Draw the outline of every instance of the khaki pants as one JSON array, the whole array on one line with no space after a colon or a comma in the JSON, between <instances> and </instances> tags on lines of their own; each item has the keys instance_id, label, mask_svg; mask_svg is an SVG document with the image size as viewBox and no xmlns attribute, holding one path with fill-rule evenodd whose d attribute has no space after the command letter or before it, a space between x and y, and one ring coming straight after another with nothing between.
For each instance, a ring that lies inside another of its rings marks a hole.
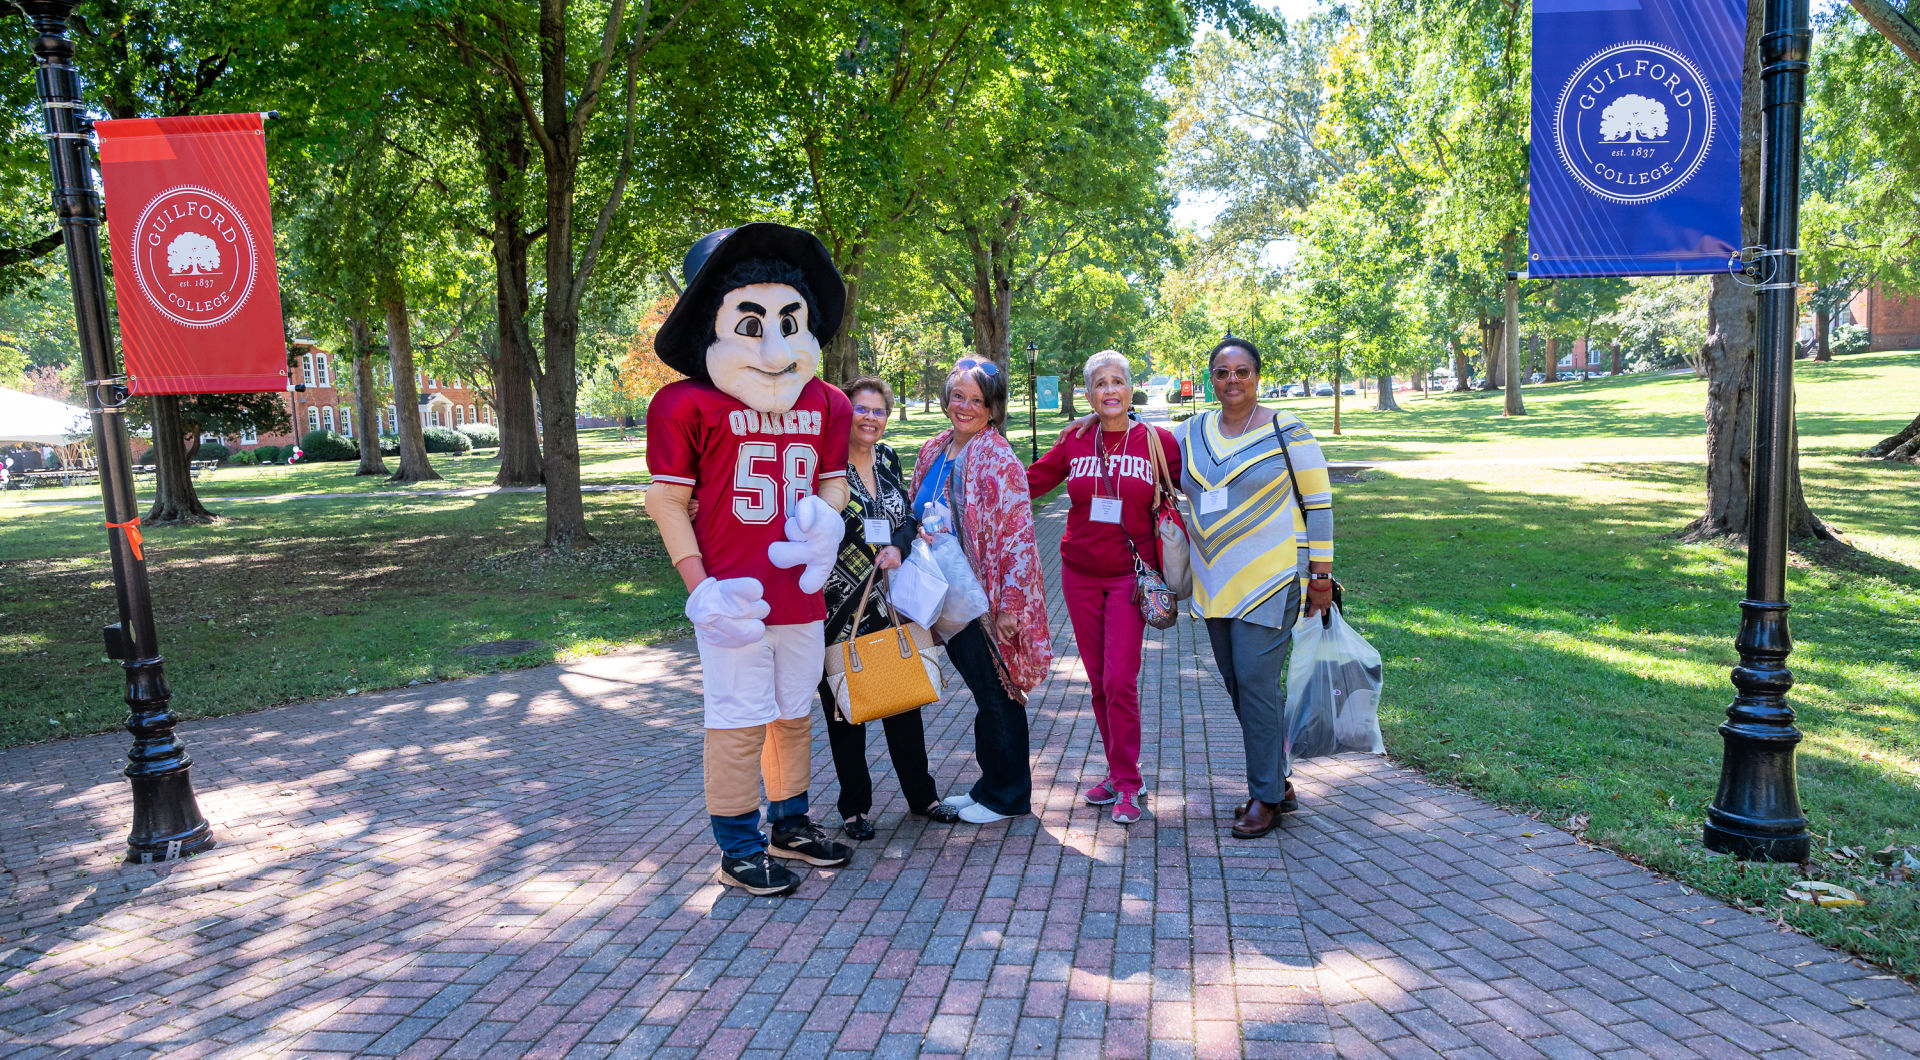
<instances>
[{"instance_id":1,"label":"khaki pants","mask_svg":"<svg viewBox=\"0 0 1920 1060\"><path fill-rule=\"evenodd\" d=\"M776 802L805 794L809 786L812 714L797 718L783 719L744 728L706 729L703 753L705 793L709 815L729 818L760 810L762 785L769 801Z\"/></svg>"}]
</instances>

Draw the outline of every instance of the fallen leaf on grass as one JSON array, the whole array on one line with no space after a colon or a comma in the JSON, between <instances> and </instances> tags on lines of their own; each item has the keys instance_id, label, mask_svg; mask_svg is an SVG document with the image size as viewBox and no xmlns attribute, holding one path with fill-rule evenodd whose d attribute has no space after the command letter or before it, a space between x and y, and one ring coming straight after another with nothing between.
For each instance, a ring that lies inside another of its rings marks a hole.
<instances>
[{"instance_id":1,"label":"fallen leaf on grass","mask_svg":"<svg viewBox=\"0 0 1920 1060\"><path fill-rule=\"evenodd\" d=\"M1794 882L1786 891L1786 897L1793 901L1825 907L1862 907L1867 904L1857 893L1847 888L1822 881L1803 880Z\"/></svg>"}]
</instances>

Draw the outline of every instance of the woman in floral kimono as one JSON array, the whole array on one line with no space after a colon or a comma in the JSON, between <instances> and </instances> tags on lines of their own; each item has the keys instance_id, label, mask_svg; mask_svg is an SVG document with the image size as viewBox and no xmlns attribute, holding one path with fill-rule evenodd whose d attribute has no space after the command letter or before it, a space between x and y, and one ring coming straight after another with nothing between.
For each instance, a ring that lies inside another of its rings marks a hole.
<instances>
[{"instance_id":1,"label":"woman in floral kimono","mask_svg":"<svg viewBox=\"0 0 1920 1060\"><path fill-rule=\"evenodd\" d=\"M943 402L952 427L926 442L919 452L910 493L924 530L944 527L954 531L989 602L989 611L946 641L947 656L973 693L978 711L974 740L981 777L969 794L947 800L963 822L981 824L1031 813L1032 780L1025 701L1052 661L1040 561L1024 469L1007 440L995 429L1006 416L1007 388L1003 372L996 363L968 358L959 361L943 386Z\"/></svg>"}]
</instances>

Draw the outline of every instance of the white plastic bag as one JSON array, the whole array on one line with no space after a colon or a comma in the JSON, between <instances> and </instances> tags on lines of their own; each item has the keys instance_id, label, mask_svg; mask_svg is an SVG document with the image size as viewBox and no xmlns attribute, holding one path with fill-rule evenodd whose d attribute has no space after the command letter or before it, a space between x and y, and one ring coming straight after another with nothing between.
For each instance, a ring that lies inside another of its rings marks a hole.
<instances>
[{"instance_id":1,"label":"white plastic bag","mask_svg":"<svg viewBox=\"0 0 1920 1060\"><path fill-rule=\"evenodd\" d=\"M897 613L929 629L933 629L948 588L947 581L938 564L921 544L916 542L901 566L892 572L887 579L887 602Z\"/></svg>"},{"instance_id":2,"label":"white plastic bag","mask_svg":"<svg viewBox=\"0 0 1920 1060\"><path fill-rule=\"evenodd\" d=\"M1289 759L1295 761L1350 751L1381 753L1385 752L1378 719L1378 702L1383 683L1380 654L1344 621L1338 607L1330 607L1324 617L1301 618L1293 632L1294 643L1289 665L1285 716Z\"/></svg>"},{"instance_id":3,"label":"white plastic bag","mask_svg":"<svg viewBox=\"0 0 1920 1060\"><path fill-rule=\"evenodd\" d=\"M952 533L936 533L930 547L924 542L916 542L912 550L917 554L926 549L947 581L947 587L938 616L932 627L944 640L958 633L970 622L989 611L989 602L957 538Z\"/></svg>"}]
</instances>

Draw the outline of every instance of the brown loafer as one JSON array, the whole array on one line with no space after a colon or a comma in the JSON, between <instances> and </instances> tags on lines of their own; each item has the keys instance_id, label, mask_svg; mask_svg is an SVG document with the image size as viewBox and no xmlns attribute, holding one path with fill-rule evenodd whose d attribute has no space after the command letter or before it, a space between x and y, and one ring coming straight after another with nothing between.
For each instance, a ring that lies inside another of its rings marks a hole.
<instances>
[{"instance_id":1,"label":"brown loafer","mask_svg":"<svg viewBox=\"0 0 1920 1060\"><path fill-rule=\"evenodd\" d=\"M1298 807L1298 802L1293 785L1289 779L1283 793L1283 799L1278 805L1278 810L1283 813L1296 811ZM1254 803L1251 799L1236 806L1233 811L1236 818L1244 816L1248 809Z\"/></svg>"},{"instance_id":2,"label":"brown loafer","mask_svg":"<svg viewBox=\"0 0 1920 1060\"><path fill-rule=\"evenodd\" d=\"M1230 834L1237 838L1251 839L1260 837L1270 832L1281 823L1280 805L1251 799L1230 829Z\"/></svg>"}]
</instances>

